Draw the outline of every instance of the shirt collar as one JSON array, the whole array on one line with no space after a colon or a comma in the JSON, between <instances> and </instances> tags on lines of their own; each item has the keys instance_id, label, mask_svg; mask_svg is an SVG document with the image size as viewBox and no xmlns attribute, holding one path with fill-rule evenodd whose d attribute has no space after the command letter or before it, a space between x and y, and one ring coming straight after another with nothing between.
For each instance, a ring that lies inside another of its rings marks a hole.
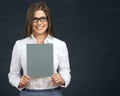
<instances>
[{"instance_id":1,"label":"shirt collar","mask_svg":"<svg viewBox=\"0 0 120 96\"><path fill-rule=\"evenodd\" d=\"M49 33L47 37L44 41L44 43L51 43L51 41L53 38ZM31 37L36 43L36 38L35 37L32 33L31 35Z\"/></svg>"}]
</instances>

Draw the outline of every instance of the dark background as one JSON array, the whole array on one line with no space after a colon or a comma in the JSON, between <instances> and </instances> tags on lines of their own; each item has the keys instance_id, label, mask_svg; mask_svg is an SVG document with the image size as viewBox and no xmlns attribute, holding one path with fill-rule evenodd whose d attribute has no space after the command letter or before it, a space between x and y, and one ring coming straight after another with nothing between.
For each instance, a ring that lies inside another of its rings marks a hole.
<instances>
[{"instance_id":1,"label":"dark background","mask_svg":"<svg viewBox=\"0 0 120 96\"><path fill-rule=\"evenodd\" d=\"M120 0L42 0L47 2L52 12L52 15L56 34L59 39L64 40L67 44L69 52L70 57L71 71L72 79L70 84L67 89L64 89L64 96L120 96L120 39ZM9 84L7 75L8 75L10 63L12 49L14 44L16 40L23 38L25 29L26 10L29 4L34 1L41 1L39 0L2 0L0 3L0 44L0 96L19 96L19 91L13 87Z\"/></svg>"}]
</instances>

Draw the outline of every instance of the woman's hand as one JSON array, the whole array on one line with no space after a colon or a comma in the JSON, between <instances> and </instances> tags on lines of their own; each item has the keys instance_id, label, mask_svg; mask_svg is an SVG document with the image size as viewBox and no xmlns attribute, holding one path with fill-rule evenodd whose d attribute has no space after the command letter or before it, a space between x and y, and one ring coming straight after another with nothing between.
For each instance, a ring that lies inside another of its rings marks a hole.
<instances>
[{"instance_id":1,"label":"woman's hand","mask_svg":"<svg viewBox=\"0 0 120 96\"><path fill-rule=\"evenodd\" d=\"M18 88L22 88L29 84L30 80L30 77L27 75L23 75L20 80L20 82Z\"/></svg>"},{"instance_id":2,"label":"woman's hand","mask_svg":"<svg viewBox=\"0 0 120 96\"><path fill-rule=\"evenodd\" d=\"M54 84L59 86L60 85L65 85L65 81L64 80L59 73L54 73L51 77L52 80Z\"/></svg>"}]
</instances>

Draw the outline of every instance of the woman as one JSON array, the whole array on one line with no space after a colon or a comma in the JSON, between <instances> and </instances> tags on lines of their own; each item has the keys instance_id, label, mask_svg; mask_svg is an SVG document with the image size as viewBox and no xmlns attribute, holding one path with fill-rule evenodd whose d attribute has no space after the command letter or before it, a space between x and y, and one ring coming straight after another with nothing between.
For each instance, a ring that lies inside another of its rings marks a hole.
<instances>
[{"instance_id":1,"label":"woman","mask_svg":"<svg viewBox=\"0 0 120 96\"><path fill-rule=\"evenodd\" d=\"M42 2L35 2L30 5L27 11L26 26L25 38L21 40L17 40L15 44L13 49L11 62L10 71L8 75L9 80L10 84L20 90L20 96L62 96L61 87L67 87L69 84L71 79L70 70L69 60L67 47L65 42L60 40L56 38L54 33L53 26L51 18L50 11L46 3ZM52 43L54 47L53 46L54 58L54 74L50 77L38 78L40 77L33 78L27 75L27 71L26 54L26 44L30 44L28 43L39 44L43 44ZM22 67L23 71L23 75L21 77L20 71Z\"/></svg>"}]
</instances>

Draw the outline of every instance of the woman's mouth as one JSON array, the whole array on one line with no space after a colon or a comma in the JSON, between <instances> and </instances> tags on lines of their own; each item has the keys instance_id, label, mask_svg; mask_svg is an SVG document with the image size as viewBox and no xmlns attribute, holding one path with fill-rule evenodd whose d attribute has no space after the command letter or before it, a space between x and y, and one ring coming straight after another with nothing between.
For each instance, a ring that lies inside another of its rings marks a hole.
<instances>
[{"instance_id":1,"label":"woman's mouth","mask_svg":"<svg viewBox=\"0 0 120 96\"><path fill-rule=\"evenodd\" d=\"M40 30L44 27L42 26L36 26L37 31L38 30Z\"/></svg>"}]
</instances>

